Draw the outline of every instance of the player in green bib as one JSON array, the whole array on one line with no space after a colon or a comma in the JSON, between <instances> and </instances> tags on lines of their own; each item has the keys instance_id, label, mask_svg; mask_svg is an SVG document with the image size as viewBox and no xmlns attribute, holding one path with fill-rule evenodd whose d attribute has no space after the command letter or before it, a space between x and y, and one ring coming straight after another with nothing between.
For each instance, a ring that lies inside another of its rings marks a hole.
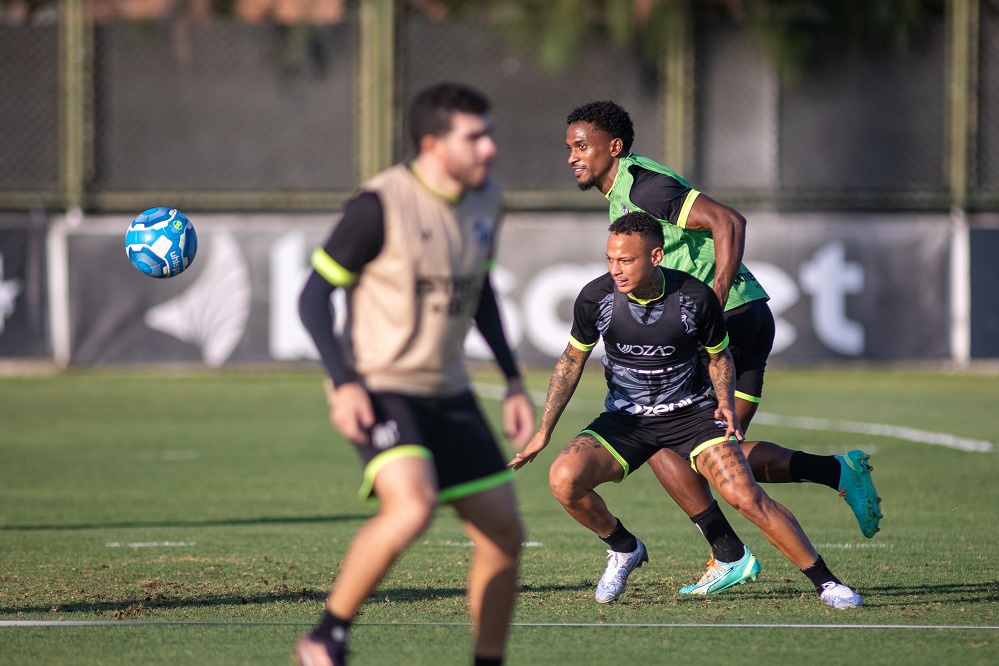
<instances>
[{"instance_id":1,"label":"player in green bib","mask_svg":"<svg viewBox=\"0 0 999 666\"><path fill-rule=\"evenodd\" d=\"M743 431L747 430L761 400L765 367L774 342L775 324L764 288L742 262L745 240L746 220L739 212L694 189L681 175L654 160L632 153L635 130L627 111L612 101L595 101L576 108L567 117L566 145L569 165L581 190L597 189L608 199L611 222L630 212L643 211L661 222L665 238L662 266L686 272L711 286L722 305L735 367L735 410ZM871 539L878 530L881 517L880 500L871 480L868 456L859 449L837 456L818 456L764 442L743 445L743 450L758 482L811 482L826 485L846 498L865 536ZM647 461L662 485L711 543L735 536L705 483L674 452L663 450ZM710 577L713 561L704 576Z\"/></svg>"}]
</instances>

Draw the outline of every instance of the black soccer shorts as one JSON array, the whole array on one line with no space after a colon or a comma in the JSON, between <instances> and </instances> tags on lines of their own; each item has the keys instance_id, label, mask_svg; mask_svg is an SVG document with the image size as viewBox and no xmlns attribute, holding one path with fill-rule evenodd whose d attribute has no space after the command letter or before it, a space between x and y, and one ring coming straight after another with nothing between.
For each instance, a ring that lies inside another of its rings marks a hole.
<instances>
[{"instance_id":1,"label":"black soccer shorts","mask_svg":"<svg viewBox=\"0 0 999 666\"><path fill-rule=\"evenodd\" d=\"M718 404L713 403L685 411L675 412L667 416L638 416L624 412L609 411L601 413L581 433L592 435L617 459L624 469L622 477L614 482L621 482L662 448L669 448L688 461L696 471L694 460L702 450L725 440L726 423L715 419L713 414Z\"/></svg>"},{"instance_id":2,"label":"black soccer shorts","mask_svg":"<svg viewBox=\"0 0 999 666\"><path fill-rule=\"evenodd\" d=\"M766 299L759 299L725 312L724 316L729 335L729 347L735 366L735 397L759 403L762 397L765 370L768 358L772 350L775 334L775 321Z\"/></svg>"},{"instance_id":3,"label":"black soccer shorts","mask_svg":"<svg viewBox=\"0 0 999 666\"><path fill-rule=\"evenodd\" d=\"M467 392L449 398L408 396L399 394L374 392L370 394L376 422L369 432L370 444L354 444L365 465L363 482L358 495L363 499L373 498L373 482L379 471L388 463L401 457L422 457L433 461L438 481L438 502L444 503L480 492L512 481L513 471L508 469L495 438L471 393Z\"/></svg>"}]
</instances>

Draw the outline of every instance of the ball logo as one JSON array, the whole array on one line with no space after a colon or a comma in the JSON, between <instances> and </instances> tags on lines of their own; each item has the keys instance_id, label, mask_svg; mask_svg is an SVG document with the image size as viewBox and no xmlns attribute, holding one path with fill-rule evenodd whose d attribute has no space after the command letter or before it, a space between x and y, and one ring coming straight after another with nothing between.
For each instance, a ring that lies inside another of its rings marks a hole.
<instances>
[{"instance_id":1,"label":"ball logo","mask_svg":"<svg viewBox=\"0 0 999 666\"><path fill-rule=\"evenodd\" d=\"M397 423L393 420L389 420L385 422L376 424L371 430L370 438L373 446L379 450L385 450L397 444L400 440L400 433Z\"/></svg>"},{"instance_id":2,"label":"ball logo","mask_svg":"<svg viewBox=\"0 0 999 666\"><path fill-rule=\"evenodd\" d=\"M184 223L180 220L178 219L173 221L172 225L175 229L179 231L183 229Z\"/></svg>"}]
</instances>

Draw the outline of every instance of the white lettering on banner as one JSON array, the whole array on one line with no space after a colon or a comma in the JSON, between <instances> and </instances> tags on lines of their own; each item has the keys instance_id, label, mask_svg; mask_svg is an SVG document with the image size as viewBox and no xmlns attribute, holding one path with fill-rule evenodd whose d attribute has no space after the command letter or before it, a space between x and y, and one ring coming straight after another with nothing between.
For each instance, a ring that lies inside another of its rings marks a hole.
<instances>
[{"instance_id":1,"label":"white lettering on banner","mask_svg":"<svg viewBox=\"0 0 999 666\"><path fill-rule=\"evenodd\" d=\"M517 348L523 339L524 333L523 317L516 303L507 296L515 289L517 282L516 276L509 270L496 264L490 272L491 282L496 294L502 316L504 331L511 348ZM481 360L491 360L493 356L492 352L485 340L477 328L472 327L464 340L464 354L470 358Z\"/></svg>"},{"instance_id":2,"label":"white lettering on banner","mask_svg":"<svg viewBox=\"0 0 999 666\"><path fill-rule=\"evenodd\" d=\"M298 297L309 271L307 238L301 231L290 231L279 237L270 249L270 283L269 352L272 358L278 360L292 360L318 357L312 340L301 323L298 311Z\"/></svg>"},{"instance_id":3,"label":"white lettering on banner","mask_svg":"<svg viewBox=\"0 0 999 666\"><path fill-rule=\"evenodd\" d=\"M800 267L801 289L785 270L769 262L753 262L749 268L768 291L776 325L774 355L788 348L799 338L796 328L782 316L801 299L802 290L810 296L813 327L819 340L833 351L853 356L862 355L864 347L864 326L846 318L846 296L860 292L864 284L863 266L845 261L845 249L842 243L834 242L823 246ZM522 288L519 303L510 296L518 288L518 276L508 269L497 265L492 272L493 285L499 299L506 335L514 350L527 341L539 351L552 358L558 358L565 349L572 321L571 307L583 285L606 271L604 263L580 264L563 263L550 266L534 274ZM275 360L317 359L318 355L311 338L300 322L297 307L301 287L310 270L308 239L302 231L291 231L281 236L271 249L270 337L269 352ZM467 357L483 360L492 359L491 351L479 332L473 327L465 340L464 349ZM333 299L337 330L343 330L347 298L343 290L335 290ZM595 358L603 354L602 341L592 350Z\"/></svg>"},{"instance_id":4,"label":"white lettering on banner","mask_svg":"<svg viewBox=\"0 0 999 666\"><path fill-rule=\"evenodd\" d=\"M755 262L746 266L765 288L770 298L768 303L775 319L775 337L772 349L773 355L790 347L797 340L797 331L793 324L781 316L785 312L799 300L800 292L793 278L781 268L773 264L765 262Z\"/></svg>"},{"instance_id":5,"label":"white lettering on banner","mask_svg":"<svg viewBox=\"0 0 999 666\"><path fill-rule=\"evenodd\" d=\"M834 351L849 356L860 356L864 350L864 329L861 323L849 320L846 315L846 295L861 293L864 286L864 271L861 264L846 261L844 243L835 241L823 246L813 255L812 259L802 264L799 273L802 289L812 297L811 306L812 320L816 335L822 343Z\"/></svg>"},{"instance_id":6,"label":"white lettering on banner","mask_svg":"<svg viewBox=\"0 0 999 666\"><path fill-rule=\"evenodd\" d=\"M311 338L301 321L298 311L299 296L311 269L309 258L313 247L303 232L291 231L280 237L273 245L270 255L271 273L269 327L269 352L272 359L279 360L319 359L319 355ZM334 316L333 328L335 332L342 333L346 325L347 305L345 290L337 288L331 294Z\"/></svg>"},{"instance_id":7,"label":"white lettering on banner","mask_svg":"<svg viewBox=\"0 0 999 666\"><path fill-rule=\"evenodd\" d=\"M210 251L204 259L203 267L195 282L177 297L154 306L145 313L144 322L149 327L200 347L203 360L208 367L220 367L227 361L244 336L249 320L252 297L249 266L232 231L220 229L211 233Z\"/></svg>"},{"instance_id":8,"label":"white lettering on banner","mask_svg":"<svg viewBox=\"0 0 999 666\"><path fill-rule=\"evenodd\" d=\"M6 320L11 317L15 310L16 300L21 291L23 286L21 280L14 278L7 280L4 279L4 259L2 254L0 254L0 334L4 333Z\"/></svg>"},{"instance_id":9,"label":"white lettering on banner","mask_svg":"<svg viewBox=\"0 0 999 666\"><path fill-rule=\"evenodd\" d=\"M583 286L606 271L606 263L581 265L577 264L557 264L540 271L527 286L522 297L528 339L537 349L555 358L559 357L565 349L568 342L571 324L571 306ZM568 302L570 309L568 321L559 316L559 305ZM592 350L594 355L602 355L602 341Z\"/></svg>"}]
</instances>

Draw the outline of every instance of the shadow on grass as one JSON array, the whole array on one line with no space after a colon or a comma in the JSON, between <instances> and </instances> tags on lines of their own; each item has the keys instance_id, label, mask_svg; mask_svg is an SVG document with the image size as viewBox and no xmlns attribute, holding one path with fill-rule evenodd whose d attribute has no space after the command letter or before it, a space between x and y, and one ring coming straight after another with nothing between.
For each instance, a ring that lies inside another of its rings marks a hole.
<instances>
[{"instance_id":1,"label":"shadow on grass","mask_svg":"<svg viewBox=\"0 0 999 666\"><path fill-rule=\"evenodd\" d=\"M171 528L184 527L189 528L252 525L302 524L314 523L318 524L368 520L372 514L359 514L338 515L235 518L199 521L194 520L172 521L138 521L72 524L42 524L4 525L0 526L0 532L11 531L60 531L143 528Z\"/></svg>"},{"instance_id":2,"label":"shadow on grass","mask_svg":"<svg viewBox=\"0 0 999 666\"><path fill-rule=\"evenodd\" d=\"M999 580L964 583L921 585L910 584L898 585L864 586L855 589L864 597L864 607L891 607L924 606L928 603L947 605L959 605L995 602L999 601ZM814 594L806 588L772 584L762 587L757 583L754 585L741 587L722 596L726 598L756 601L785 601L798 600L803 594L807 595Z\"/></svg>"},{"instance_id":3,"label":"shadow on grass","mask_svg":"<svg viewBox=\"0 0 999 666\"><path fill-rule=\"evenodd\" d=\"M145 617L158 610L260 605L279 603L305 603L321 602L327 597L329 589L302 589L298 591L288 590L273 591L257 594L235 595L216 595L192 598L172 598L159 595L113 601L81 601L42 606L0 607L0 618L16 616L20 614L88 614L104 619L114 619L127 620ZM465 597L466 591L464 587L397 587L375 590L365 605L412 603ZM588 589L591 585L530 586L523 591L549 593Z\"/></svg>"}]
</instances>

